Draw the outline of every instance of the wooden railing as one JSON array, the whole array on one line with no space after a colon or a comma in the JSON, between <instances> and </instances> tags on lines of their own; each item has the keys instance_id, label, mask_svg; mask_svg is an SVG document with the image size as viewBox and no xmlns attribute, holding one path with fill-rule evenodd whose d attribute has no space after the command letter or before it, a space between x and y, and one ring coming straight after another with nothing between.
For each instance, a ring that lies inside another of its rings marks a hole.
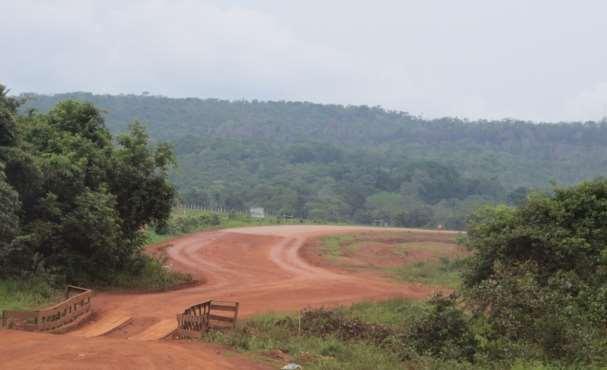
<instances>
[{"instance_id":1,"label":"wooden railing","mask_svg":"<svg viewBox=\"0 0 607 370\"><path fill-rule=\"evenodd\" d=\"M51 307L32 311L3 311L2 316L2 328L57 333L64 332L77 325L89 317L92 312L91 307L92 290L87 289L74 286L67 286L65 292L65 300Z\"/></svg>"},{"instance_id":2,"label":"wooden railing","mask_svg":"<svg viewBox=\"0 0 607 370\"><path fill-rule=\"evenodd\" d=\"M178 337L199 337L211 327L216 328L234 327L237 321L239 306L239 302L234 302L214 301L210 300L200 304L194 305L187 309L181 314L177 315L178 326L177 333ZM218 312L230 312L229 316L219 315Z\"/></svg>"}]
</instances>

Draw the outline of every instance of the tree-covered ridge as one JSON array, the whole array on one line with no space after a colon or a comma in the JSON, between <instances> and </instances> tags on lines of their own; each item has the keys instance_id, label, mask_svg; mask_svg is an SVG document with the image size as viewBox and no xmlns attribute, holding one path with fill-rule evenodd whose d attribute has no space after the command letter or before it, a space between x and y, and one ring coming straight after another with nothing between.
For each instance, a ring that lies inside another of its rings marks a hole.
<instances>
[{"instance_id":1,"label":"tree-covered ridge","mask_svg":"<svg viewBox=\"0 0 607 370\"><path fill-rule=\"evenodd\" d=\"M418 226L443 224L453 228L462 228L465 216L477 205L486 202L515 202L525 197L526 188L544 188L552 181L562 184L569 184L604 174L607 166L607 122L539 124L516 121L466 121L449 118L427 120L404 113L388 111L375 107L327 105L291 102L226 101L211 99L174 99L156 96L121 95L117 96L75 93L50 96L31 95L24 109L34 108L45 111L62 99L72 98L92 102L105 111L106 122L111 131L122 132L127 128L125 123L137 118L145 123L153 139L170 142L174 146L179 169L171 174L183 200L216 207L239 208L256 205L294 216L363 222L383 221L398 225Z\"/></svg>"}]
</instances>

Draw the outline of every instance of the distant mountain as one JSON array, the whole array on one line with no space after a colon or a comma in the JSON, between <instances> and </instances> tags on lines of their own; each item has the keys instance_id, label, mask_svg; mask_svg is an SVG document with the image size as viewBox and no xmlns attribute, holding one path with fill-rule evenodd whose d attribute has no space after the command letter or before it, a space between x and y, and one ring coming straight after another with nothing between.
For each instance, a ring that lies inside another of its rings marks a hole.
<instances>
[{"instance_id":1,"label":"distant mountain","mask_svg":"<svg viewBox=\"0 0 607 370\"><path fill-rule=\"evenodd\" d=\"M484 202L517 202L524 198L528 188L547 188L552 181L564 185L604 175L607 171L607 122L564 123L554 124L513 121L467 121L451 118L428 120L401 112L387 111L377 107L326 105L298 102L227 101L212 99L180 99L143 95L95 95L88 93L70 93L50 96L31 94L22 109L47 110L63 99L87 100L106 112L106 124L114 133L124 131L131 120L139 120L146 124L153 139L173 143L179 166L172 176L184 200L214 206L241 208L256 205L296 216L362 222L381 221L399 225L430 226L440 223L455 228L463 227L465 216L476 206Z\"/></svg>"}]
</instances>

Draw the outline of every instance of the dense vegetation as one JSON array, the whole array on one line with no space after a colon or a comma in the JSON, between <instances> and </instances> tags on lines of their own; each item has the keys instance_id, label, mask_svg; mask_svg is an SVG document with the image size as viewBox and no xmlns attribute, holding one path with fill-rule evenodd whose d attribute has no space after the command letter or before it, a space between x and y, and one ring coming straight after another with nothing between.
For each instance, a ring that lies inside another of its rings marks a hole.
<instances>
[{"instance_id":1,"label":"dense vegetation","mask_svg":"<svg viewBox=\"0 0 607 370\"><path fill-rule=\"evenodd\" d=\"M497 342L487 347L496 356L506 356L513 353L528 356L555 358L586 363L600 360L607 364L607 230L607 180L596 180L568 188L556 189L553 195L536 194L519 208L498 207L480 210L474 217L469 228L467 244L474 253L464 279L464 297L469 307L478 315L482 315L486 320L487 338Z\"/></svg>"},{"instance_id":2,"label":"dense vegetation","mask_svg":"<svg viewBox=\"0 0 607 370\"><path fill-rule=\"evenodd\" d=\"M166 144L152 145L144 128L136 123L129 126L128 132L113 138L105 125L101 112L89 103L64 100L46 113L17 114L18 100L7 96L4 87L0 86L0 279L22 280L51 278L58 282L112 284L114 277L126 274L132 281L140 273L151 270L157 275L163 272L161 266L140 254L144 241L143 226L150 224L163 225L169 216L175 191L168 181L168 171L173 161L173 154ZM14 286L9 280L4 280L6 287Z\"/></svg>"},{"instance_id":3,"label":"dense vegetation","mask_svg":"<svg viewBox=\"0 0 607 370\"><path fill-rule=\"evenodd\" d=\"M45 112L60 101L68 98L93 102L106 112L106 121L111 132L121 132L127 129L126 123L136 118L145 123L153 140L170 142L174 147L179 168L170 174L183 200L190 203L232 209L258 206L299 218L353 221L363 223L381 222L406 226L434 226L441 224L449 228L463 229L467 216L480 204L502 202L516 204L525 198L528 188L546 188L552 180L565 185L602 175L607 169L607 123L536 124L510 120L494 122L480 121L471 122L448 118L427 120L400 112L386 111L377 107L324 105L307 103L203 100L127 95L115 96L75 93L50 96L31 95L22 112L35 108Z\"/></svg>"},{"instance_id":4,"label":"dense vegetation","mask_svg":"<svg viewBox=\"0 0 607 370\"><path fill-rule=\"evenodd\" d=\"M535 194L517 208L503 206L482 208L472 218L466 244L474 253L465 264L463 286L459 292L448 297L436 296L424 304L399 300L380 303L359 304L347 309L327 310L305 310L298 316L263 316L247 322L236 331L228 333L211 333L206 340L222 343L241 351L249 351L265 357L293 360L304 364L307 369L549 369L602 369L607 363L607 188L607 180L598 180L567 188L558 188L551 194Z\"/></svg>"}]
</instances>

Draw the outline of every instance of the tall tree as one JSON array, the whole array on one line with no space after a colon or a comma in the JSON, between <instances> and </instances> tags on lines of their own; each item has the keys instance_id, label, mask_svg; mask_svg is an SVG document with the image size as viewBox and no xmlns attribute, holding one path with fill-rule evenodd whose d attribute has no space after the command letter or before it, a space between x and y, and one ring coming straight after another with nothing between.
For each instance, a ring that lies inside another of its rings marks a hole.
<instances>
[{"instance_id":1,"label":"tall tree","mask_svg":"<svg viewBox=\"0 0 607 370\"><path fill-rule=\"evenodd\" d=\"M152 146L141 124L134 124L129 132L119 137L116 144L105 126L101 112L90 103L65 100L45 114L33 113L15 118L13 102L0 104L0 117L8 117L11 121L3 137L11 139L3 141L2 152L5 163L0 180L0 196L3 200L1 212L4 221L0 254L18 271L30 272L45 268L61 274L71 281L102 280L113 271L128 269L135 266L143 242L141 228L148 223L162 223L168 218L174 195L173 187L168 183L168 169L173 163L171 149L165 144Z\"/></svg>"}]
</instances>

